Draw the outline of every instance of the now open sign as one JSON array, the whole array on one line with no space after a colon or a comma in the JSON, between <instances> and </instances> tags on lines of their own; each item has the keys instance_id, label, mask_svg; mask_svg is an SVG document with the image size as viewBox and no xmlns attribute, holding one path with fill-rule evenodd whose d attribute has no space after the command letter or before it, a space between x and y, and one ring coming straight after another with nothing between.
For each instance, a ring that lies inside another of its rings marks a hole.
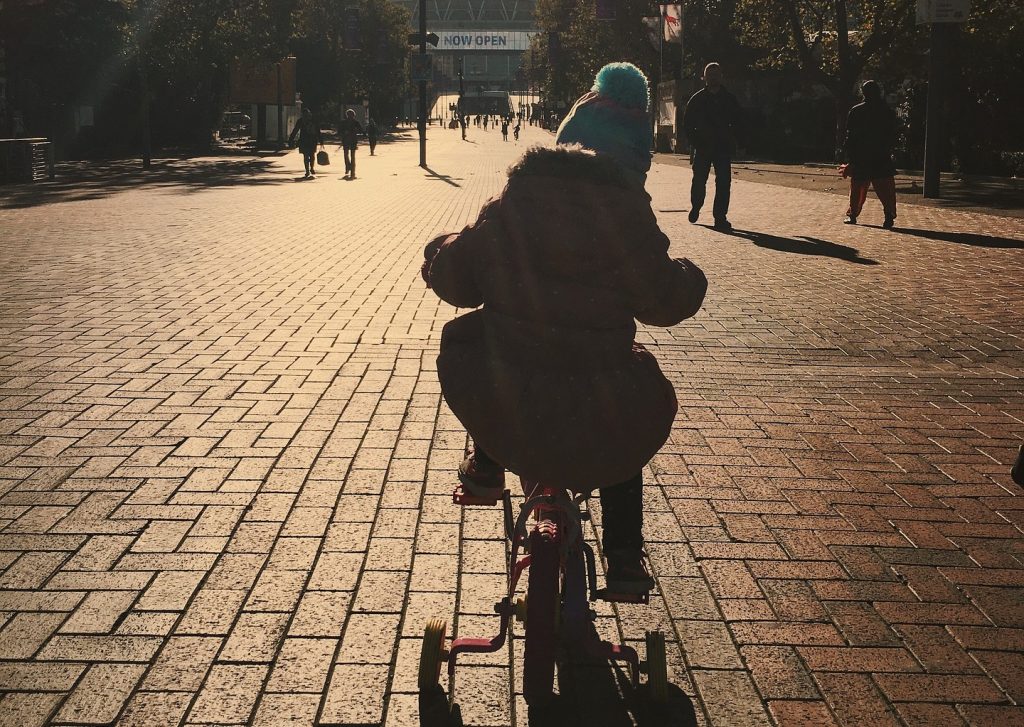
<instances>
[{"instance_id":1,"label":"now open sign","mask_svg":"<svg viewBox=\"0 0 1024 727\"><path fill-rule=\"evenodd\" d=\"M526 50L529 46L530 33L522 31L437 31L440 38L438 50L489 51L501 51Z\"/></svg>"}]
</instances>

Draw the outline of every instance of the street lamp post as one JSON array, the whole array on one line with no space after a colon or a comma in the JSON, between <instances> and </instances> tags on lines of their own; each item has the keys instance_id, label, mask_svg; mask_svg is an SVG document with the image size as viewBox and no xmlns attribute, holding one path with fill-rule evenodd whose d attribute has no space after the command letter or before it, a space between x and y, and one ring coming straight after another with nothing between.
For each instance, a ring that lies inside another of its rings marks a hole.
<instances>
[{"instance_id":1,"label":"street lamp post","mask_svg":"<svg viewBox=\"0 0 1024 727\"><path fill-rule=\"evenodd\" d=\"M427 168L426 151L426 126L427 104L427 81L423 79L418 82L419 98L418 128L419 132L419 166ZM425 56L427 47L426 8L426 0L419 0L419 49L421 56Z\"/></svg>"},{"instance_id":2,"label":"street lamp post","mask_svg":"<svg viewBox=\"0 0 1024 727\"><path fill-rule=\"evenodd\" d=\"M457 111L458 121L460 127L463 141L466 139L466 127L463 108L464 82L463 65L463 57L459 56L459 68L458 72L459 84L459 91Z\"/></svg>"}]
</instances>

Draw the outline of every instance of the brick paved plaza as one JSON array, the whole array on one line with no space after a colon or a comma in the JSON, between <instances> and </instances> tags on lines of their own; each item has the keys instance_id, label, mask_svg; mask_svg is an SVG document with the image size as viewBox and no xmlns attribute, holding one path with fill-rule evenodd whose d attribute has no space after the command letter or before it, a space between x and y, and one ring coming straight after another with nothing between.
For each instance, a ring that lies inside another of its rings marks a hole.
<instances>
[{"instance_id":1,"label":"brick paved plaza","mask_svg":"<svg viewBox=\"0 0 1024 727\"><path fill-rule=\"evenodd\" d=\"M528 143L552 137L528 127L519 146L471 127L469 144L436 127L431 130L430 175L418 169L412 137L360 152L357 181L342 181L340 150L330 173L300 184L301 158L223 158L161 164L146 182L125 173L49 188L0 191L0 725L418 725L416 671L422 627L434 615L458 635L492 636L504 575L500 509L456 509L450 496L467 435L442 401L434 367L440 329L456 312L424 288L417 271L429 236L462 227L503 183L502 171ZM659 163L647 184L674 251L701 264L711 282L704 311L678 327L639 332L675 385L681 405L671 439L646 471L646 534L660 589L649 606L598 605L600 631L641 647L645 628L667 632L674 723L715 726L1024 724L1024 497L1008 474L1024 431L1024 228L1012 218L905 204L895 234L882 231L878 200L870 200L858 227L843 227L841 197L742 181L734 184L733 237L687 223L689 169ZM459 667L457 696L466 724L488 727L547 723L521 701L516 639L510 648ZM564 673L561 725L630 725L643 713L617 670L592 665Z\"/></svg>"}]
</instances>

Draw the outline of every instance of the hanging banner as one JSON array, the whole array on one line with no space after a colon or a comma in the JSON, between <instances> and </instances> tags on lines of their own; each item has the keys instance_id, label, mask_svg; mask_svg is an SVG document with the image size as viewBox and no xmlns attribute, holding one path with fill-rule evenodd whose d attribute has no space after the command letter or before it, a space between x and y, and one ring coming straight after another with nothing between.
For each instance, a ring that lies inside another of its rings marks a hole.
<instances>
[{"instance_id":1,"label":"hanging banner","mask_svg":"<svg viewBox=\"0 0 1024 727\"><path fill-rule=\"evenodd\" d=\"M665 42L674 43L682 43L682 6L679 4L663 5L664 29L664 38Z\"/></svg>"}]
</instances>

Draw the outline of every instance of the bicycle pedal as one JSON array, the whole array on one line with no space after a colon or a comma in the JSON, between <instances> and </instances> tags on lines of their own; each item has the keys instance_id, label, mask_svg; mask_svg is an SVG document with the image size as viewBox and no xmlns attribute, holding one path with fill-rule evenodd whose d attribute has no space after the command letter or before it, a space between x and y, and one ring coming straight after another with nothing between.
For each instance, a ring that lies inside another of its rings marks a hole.
<instances>
[{"instance_id":1,"label":"bicycle pedal","mask_svg":"<svg viewBox=\"0 0 1024 727\"><path fill-rule=\"evenodd\" d=\"M638 594L630 593L613 592L605 588L596 591L594 595L599 600L615 603L623 603L648 604L650 599L649 593Z\"/></svg>"},{"instance_id":2,"label":"bicycle pedal","mask_svg":"<svg viewBox=\"0 0 1024 727\"><path fill-rule=\"evenodd\" d=\"M495 506L501 501L501 497L496 498L482 497L471 494L465 491L462 485L458 485L453 492L453 503L464 506Z\"/></svg>"}]
</instances>

